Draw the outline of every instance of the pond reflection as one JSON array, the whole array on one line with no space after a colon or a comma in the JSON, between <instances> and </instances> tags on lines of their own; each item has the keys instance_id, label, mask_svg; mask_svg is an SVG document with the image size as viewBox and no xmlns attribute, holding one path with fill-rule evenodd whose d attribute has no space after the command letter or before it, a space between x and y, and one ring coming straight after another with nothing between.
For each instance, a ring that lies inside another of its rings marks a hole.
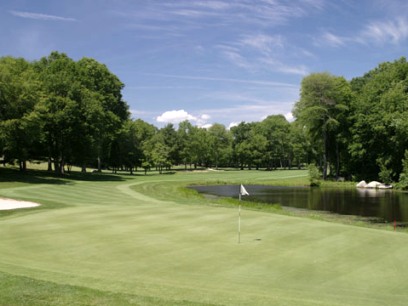
<instances>
[{"instance_id":1,"label":"pond reflection","mask_svg":"<svg viewBox=\"0 0 408 306\"><path fill-rule=\"evenodd\" d=\"M404 223L408 222L408 194L390 190L362 189L339 189L319 188L297 187L284 187L253 185L246 186L246 190L251 194L242 198L247 201L255 201L275 204L279 204L283 206L304 209L326 211L346 215L352 215L373 218L378 222L393 222L394 220L400 223ZM238 198L239 189L239 185L220 185L216 186L194 186L193 188L201 193L219 196Z\"/></svg>"}]
</instances>

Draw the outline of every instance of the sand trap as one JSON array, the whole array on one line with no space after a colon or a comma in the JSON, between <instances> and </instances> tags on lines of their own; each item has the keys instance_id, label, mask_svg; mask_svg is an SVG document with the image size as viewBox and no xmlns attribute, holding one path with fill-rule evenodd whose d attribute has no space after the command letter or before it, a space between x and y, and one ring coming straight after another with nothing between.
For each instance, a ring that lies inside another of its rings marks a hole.
<instances>
[{"instance_id":1,"label":"sand trap","mask_svg":"<svg viewBox=\"0 0 408 306\"><path fill-rule=\"evenodd\" d=\"M0 198L0 210L9 210L23 208L36 207L40 205L40 204L32 202L15 200L11 199L4 199Z\"/></svg>"}]
</instances>

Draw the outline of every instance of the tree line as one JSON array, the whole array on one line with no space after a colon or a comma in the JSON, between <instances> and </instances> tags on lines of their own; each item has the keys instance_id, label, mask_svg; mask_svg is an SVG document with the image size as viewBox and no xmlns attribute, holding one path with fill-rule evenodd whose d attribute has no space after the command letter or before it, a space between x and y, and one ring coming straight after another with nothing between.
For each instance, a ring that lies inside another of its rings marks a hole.
<instances>
[{"instance_id":1,"label":"tree line","mask_svg":"<svg viewBox=\"0 0 408 306\"><path fill-rule=\"evenodd\" d=\"M230 129L217 123L206 129L195 126L188 121L181 122L177 128L171 123L160 129L140 119L131 119L127 104L121 94L124 84L104 65L91 58L85 58L75 61L63 53L53 52L48 56L32 62L21 58L7 57L0 58L0 157L4 163L17 163L23 172L29 160L47 161L49 170L62 174L72 165L80 166L85 171L86 167L105 168L127 170L133 173L138 167L147 171L152 168L162 171L176 165L182 165L186 168L207 167L233 167L243 169L256 169L299 168L312 163L318 165L324 179L344 177L350 179L379 179L385 182L408 180L408 64L405 58L381 64L361 77L350 80L327 73L312 73L302 80L299 100L295 103L293 111L295 120L289 123L283 115L271 115L259 122L243 122Z\"/></svg>"}]
</instances>

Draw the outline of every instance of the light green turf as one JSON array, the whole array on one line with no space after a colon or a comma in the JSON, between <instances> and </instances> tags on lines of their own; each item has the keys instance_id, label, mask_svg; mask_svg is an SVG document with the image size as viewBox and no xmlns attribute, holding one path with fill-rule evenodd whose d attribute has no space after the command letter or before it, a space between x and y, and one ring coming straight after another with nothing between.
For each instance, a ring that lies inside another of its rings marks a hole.
<instances>
[{"instance_id":1,"label":"light green turf","mask_svg":"<svg viewBox=\"0 0 408 306\"><path fill-rule=\"evenodd\" d=\"M408 300L408 234L370 229L243 209L241 215L241 243L237 244L237 209L212 205L210 201L180 191L180 187L188 182L235 182L252 183L283 182L305 177L305 171L292 171L262 172L251 171L231 172L184 173L158 176L121 176L122 180L102 181L68 180L66 184L12 184L0 189L0 196L41 202L43 207L10 214L0 213L0 272L56 284L82 287L113 294L133 295L147 297L141 305L199 303L234 305L405 305Z\"/></svg>"}]
</instances>

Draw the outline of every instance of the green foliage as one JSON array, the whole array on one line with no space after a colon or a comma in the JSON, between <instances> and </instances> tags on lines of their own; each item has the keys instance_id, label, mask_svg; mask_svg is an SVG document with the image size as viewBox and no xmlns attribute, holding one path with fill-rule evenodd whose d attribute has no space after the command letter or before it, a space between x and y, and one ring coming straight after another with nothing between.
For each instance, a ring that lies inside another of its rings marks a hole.
<instances>
[{"instance_id":1,"label":"green foliage","mask_svg":"<svg viewBox=\"0 0 408 306\"><path fill-rule=\"evenodd\" d=\"M321 182L320 181L321 176L320 172L318 168L315 164L310 164L308 167L309 178L310 186L312 187L316 187L320 186Z\"/></svg>"},{"instance_id":2,"label":"green foliage","mask_svg":"<svg viewBox=\"0 0 408 306\"><path fill-rule=\"evenodd\" d=\"M23 166L26 161L33 158L52 161L56 172L63 173L66 165L74 163L83 166L107 154L102 148L109 147L109 143L121 128L122 122L128 118L128 106L122 99L121 92L123 85L116 76L109 72L106 66L92 59L84 58L76 62L63 53L53 52L48 56L34 62L28 62L23 59L15 59L11 57L0 58L0 117L1 123L0 156L5 155L5 160L11 162L16 158Z\"/></svg>"},{"instance_id":3,"label":"green foliage","mask_svg":"<svg viewBox=\"0 0 408 306\"><path fill-rule=\"evenodd\" d=\"M404 157L404 152L408 145L408 97L407 93L408 63L404 57L393 62L383 63L360 78L352 79L351 84L355 93L355 98L352 104L352 110L350 118L353 124L350 128L350 140L349 148L351 155L349 166L356 174L367 179L375 179L378 173L382 170L377 162L379 158L387 160L387 167L392 170L392 180L398 179L397 175L402 171L401 161Z\"/></svg>"},{"instance_id":4,"label":"green foliage","mask_svg":"<svg viewBox=\"0 0 408 306\"><path fill-rule=\"evenodd\" d=\"M402 161L402 172L400 173L399 180L397 187L404 190L408 190L408 150L406 150L404 155L404 159Z\"/></svg>"},{"instance_id":5,"label":"green foliage","mask_svg":"<svg viewBox=\"0 0 408 306\"><path fill-rule=\"evenodd\" d=\"M342 77L326 73L312 73L302 80L300 98L293 110L296 121L289 123L283 115L270 115L260 122L242 123L228 130L224 125L215 123L208 129L197 127L186 121L180 123L178 128L171 123L159 129L139 119L130 121L128 107L122 96L123 83L104 65L91 58L85 58L75 61L63 53L53 52L48 56L33 62L11 57L0 57L0 156L5 163L18 164L23 171L29 160L47 160L57 173L63 173L66 165L80 166L83 170L96 164L99 171L103 166L132 172L145 162L144 169L155 167L160 170L183 164L185 169L212 168L266 169L271 170L291 168L313 163L321 165L323 180L330 176L372 180L377 179L387 183L405 176L401 163L408 143L408 64L404 57L394 62L383 63L363 76L348 82Z\"/></svg>"},{"instance_id":6,"label":"green foliage","mask_svg":"<svg viewBox=\"0 0 408 306\"><path fill-rule=\"evenodd\" d=\"M384 159L381 159L381 158L377 160L378 166L379 164L380 171L378 175L379 178L382 183L387 184L391 184L392 180L392 177L393 173L392 169L388 168L389 162L390 161L384 161Z\"/></svg>"},{"instance_id":7,"label":"green foliage","mask_svg":"<svg viewBox=\"0 0 408 306\"><path fill-rule=\"evenodd\" d=\"M334 76L328 73L313 73L303 79L301 86L301 96L300 101L296 103L294 110L294 115L307 130L310 136L311 141L315 144L316 150L322 154L323 164L323 180L327 177L329 163L337 165L336 174L338 177L340 170L340 155L339 148L344 140L347 116L351 99L351 89L349 83L342 77Z\"/></svg>"}]
</instances>

